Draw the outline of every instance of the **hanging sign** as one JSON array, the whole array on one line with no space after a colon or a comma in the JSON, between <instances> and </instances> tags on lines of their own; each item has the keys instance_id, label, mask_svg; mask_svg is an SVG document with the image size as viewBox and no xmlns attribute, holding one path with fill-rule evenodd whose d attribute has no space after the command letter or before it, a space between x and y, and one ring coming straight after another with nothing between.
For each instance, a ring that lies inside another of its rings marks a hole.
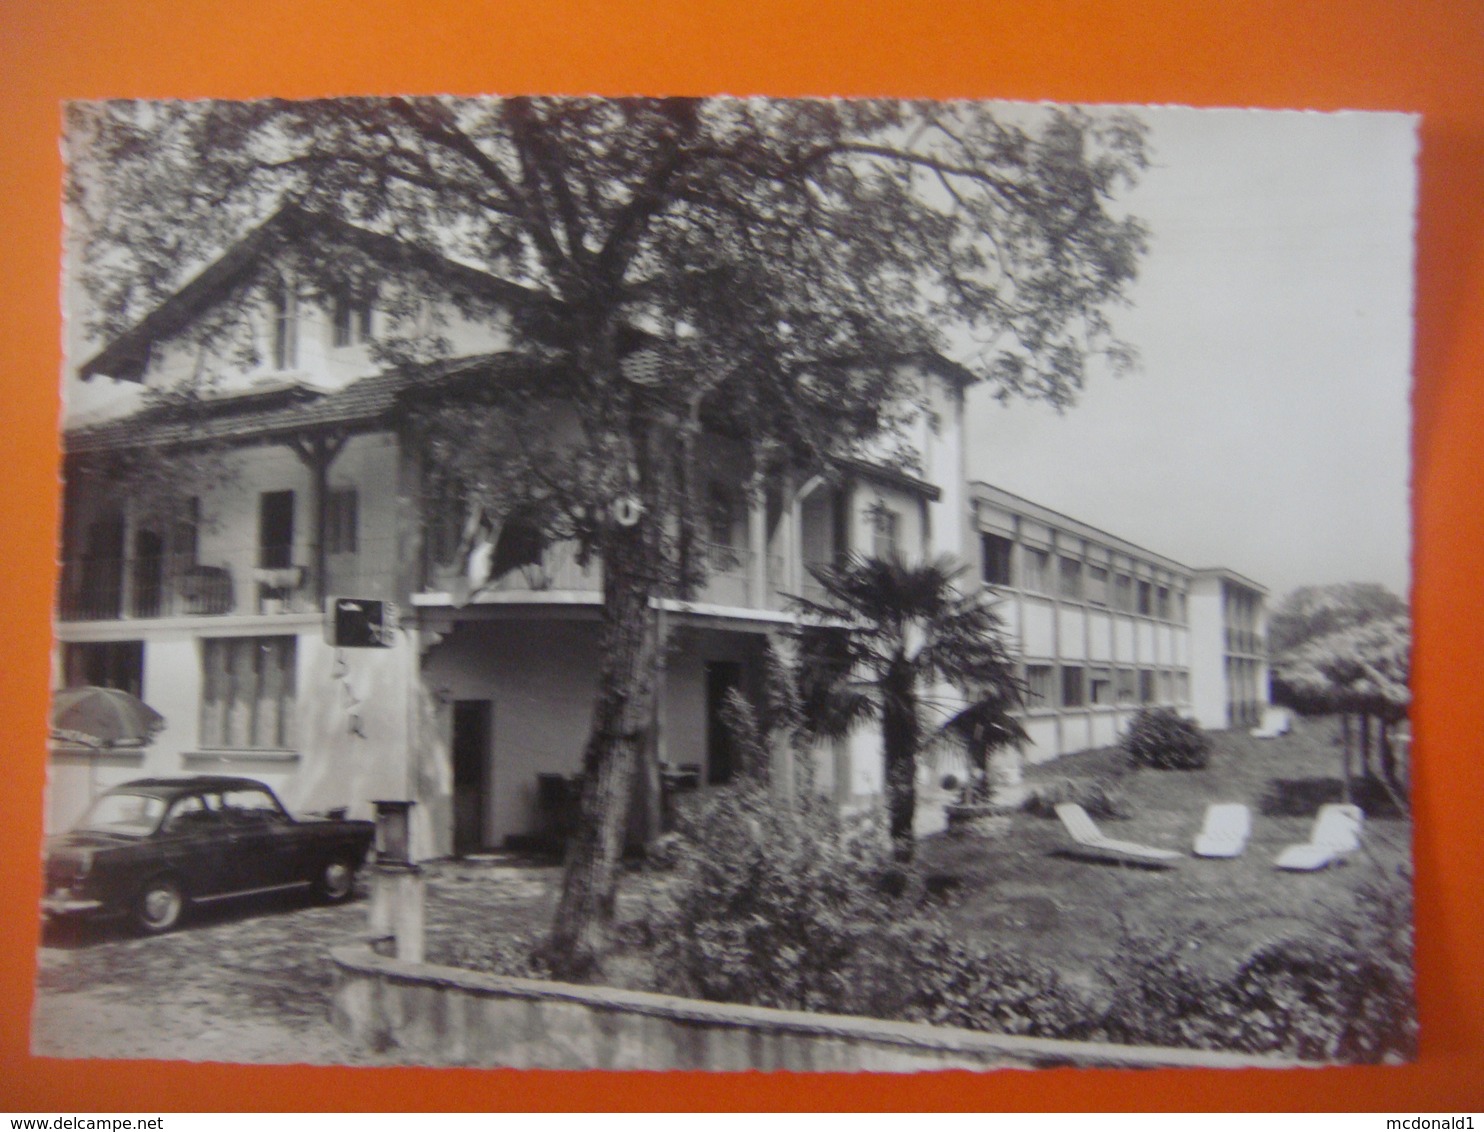
<instances>
[{"instance_id":1,"label":"hanging sign","mask_svg":"<svg viewBox=\"0 0 1484 1132\"><path fill-rule=\"evenodd\" d=\"M344 597L333 597L327 600L325 628L327 642L334 647L347 648L391 647L399 624L399 611L395 603L379 600Z\"/></svg>"}]
</instances>

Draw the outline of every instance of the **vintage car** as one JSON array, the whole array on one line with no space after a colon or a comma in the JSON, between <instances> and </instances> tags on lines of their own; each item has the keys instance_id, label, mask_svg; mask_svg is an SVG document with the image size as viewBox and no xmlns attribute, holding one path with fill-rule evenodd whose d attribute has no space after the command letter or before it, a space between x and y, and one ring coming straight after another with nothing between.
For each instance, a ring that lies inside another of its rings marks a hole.
<instances>
[{"instance_id":1,"label":"vintage car","mask_svg":"<svg viewBox=\"0 0 1484 1132\"><path fill-rule=\"evenodd\" d=\"M267 786L252 779L220 776L139 779L116 787L99 796L69 833L48 839L45 849L45 891L41 908L48 917L129 915L144 932L160 933L175 927L189 906L250 894L308 886L325 902L341 902L352 896L355 872L365 860L375 832L373 822L328 818L292 818Z\"/></svg>"}]
</instances>

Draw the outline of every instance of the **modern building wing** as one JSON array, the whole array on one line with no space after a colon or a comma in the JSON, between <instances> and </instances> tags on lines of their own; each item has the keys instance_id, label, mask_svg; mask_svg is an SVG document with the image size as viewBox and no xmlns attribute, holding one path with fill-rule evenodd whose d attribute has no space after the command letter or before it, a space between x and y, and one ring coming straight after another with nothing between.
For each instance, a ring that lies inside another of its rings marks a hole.
<instances>
[{"instance_id":1,"label":"modern building wing","mask_svg":"<svg viewBox=\"0 0 1484 1132\"><path fill-rule=\"evenodd\" d=\"M1020 655L1029 693L1024 722L1032 741L1025 754L1034 762L1114 742L1139 709L1163 705L1192 717L1207 729L1256 724L1267 698L1264 589L1230 571L1194 570L1147 548L988 484L974 483L970 492L980 581L998 598L998 608Z\"/></svg>"}]
</instances>

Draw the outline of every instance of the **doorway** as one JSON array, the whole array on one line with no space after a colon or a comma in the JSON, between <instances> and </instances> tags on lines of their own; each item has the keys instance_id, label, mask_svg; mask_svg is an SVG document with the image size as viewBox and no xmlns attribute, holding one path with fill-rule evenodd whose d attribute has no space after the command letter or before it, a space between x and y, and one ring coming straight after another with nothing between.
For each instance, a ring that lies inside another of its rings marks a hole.
<instances>
[{"instance_id":1,"label":"doorway","mask_svg":"<svg viewBox=\"0 0 1484 1132\"><path fill-rule=\"evenodd\" d=\"M483 850L486 846L485 834L487 803L491 791L492 767L491 737L492 731L492 703L488 700L459 700L454 702L452 726L453 794L453 846L455 855L462 856Z\"/></svg>"},{"instance_id":2,"label":"doorway","mask_svg":"<svg viewBox=\"0 0 1484 1132\"><path fill-rule=\"evenodd\" d=\"M722 710L729 692L742 687L742 664L734 661L712 661L705 664L706 688L707 769L707 784L718 785L729 782L739 768L736 742L725 724Z\"/></svg>"}]
</instances>

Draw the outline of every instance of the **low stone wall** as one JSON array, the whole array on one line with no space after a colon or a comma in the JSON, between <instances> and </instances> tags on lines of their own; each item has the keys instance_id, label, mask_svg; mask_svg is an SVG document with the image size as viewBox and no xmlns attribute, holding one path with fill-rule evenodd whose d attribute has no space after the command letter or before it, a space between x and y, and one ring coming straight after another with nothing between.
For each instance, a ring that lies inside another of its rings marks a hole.
<instances>
[{"instance_id":1,"label":"low stone wall","mask_svg":"<svg viewBox=\"0 0 1484 1132\"><path fill-rule=\"evenodd\" d=\"M1289 1062L1236 1055L1025 1038L933 1026L713 1003L648 993L502 977L385 957L364 944L335 949L334 1025L363 1049L398 1049L433 1064L563 1069L678 1070L902 1071L1073 1066L1117 1068L1283 1066Z\"/></svg>"}]
</instances>

